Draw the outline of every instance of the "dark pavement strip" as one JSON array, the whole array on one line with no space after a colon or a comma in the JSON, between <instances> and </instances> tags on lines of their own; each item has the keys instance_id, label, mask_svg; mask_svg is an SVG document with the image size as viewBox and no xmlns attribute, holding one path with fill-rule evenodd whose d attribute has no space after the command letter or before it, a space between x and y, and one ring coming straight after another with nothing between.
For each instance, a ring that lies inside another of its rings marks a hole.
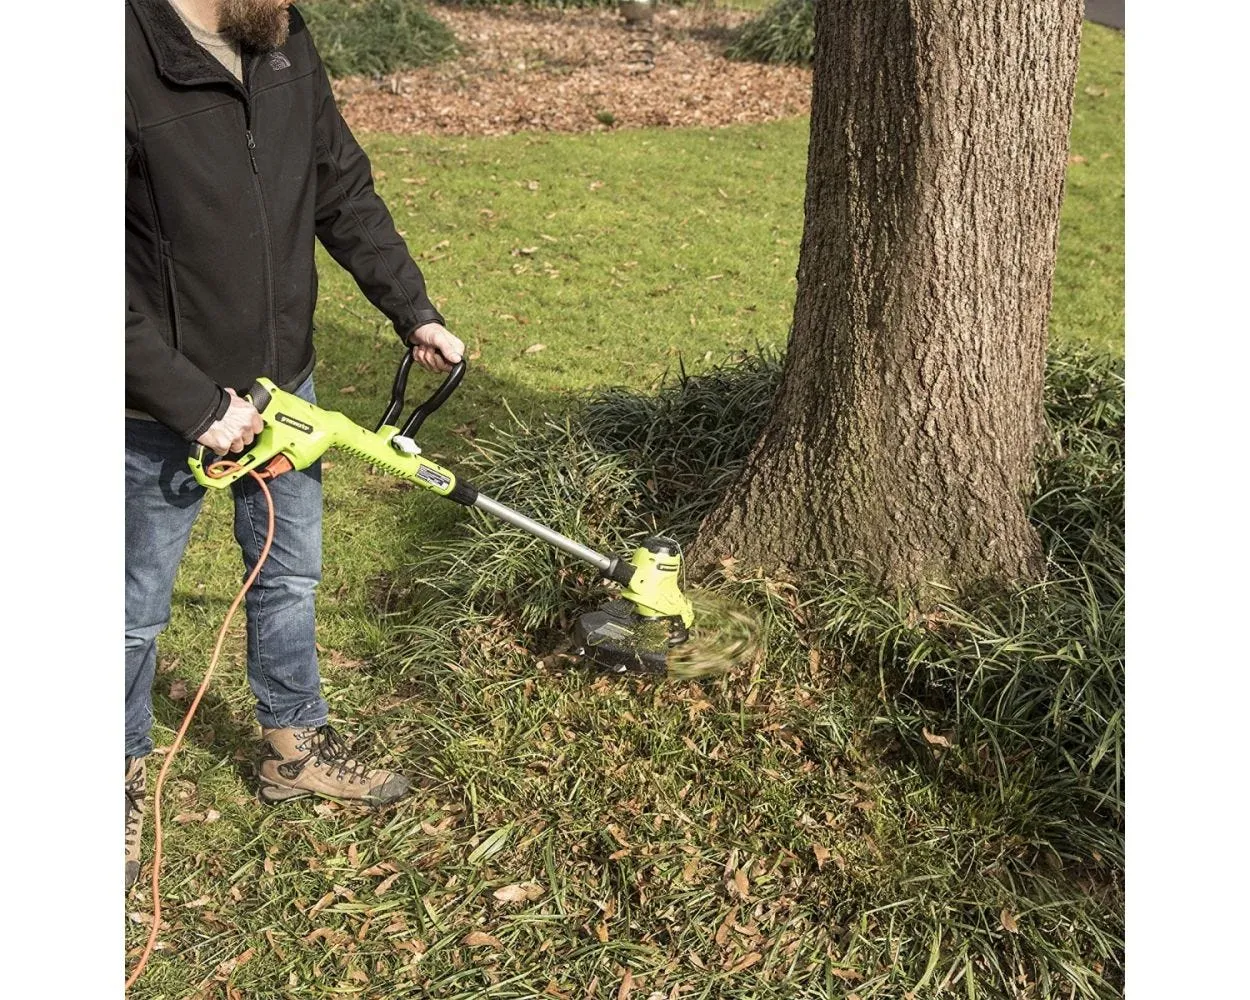
<instances>
[{"instance_id":1,"label":"dark pavement strip","mask_svg":"<svg viewBox=\"0 0 1250 1000\"><path fill-rule=\"evenodd\" d=\"M1121 30L1125 28L1125 0L1086 0L1085 9L1085 19Z\"/></svg>"}]
</instances>

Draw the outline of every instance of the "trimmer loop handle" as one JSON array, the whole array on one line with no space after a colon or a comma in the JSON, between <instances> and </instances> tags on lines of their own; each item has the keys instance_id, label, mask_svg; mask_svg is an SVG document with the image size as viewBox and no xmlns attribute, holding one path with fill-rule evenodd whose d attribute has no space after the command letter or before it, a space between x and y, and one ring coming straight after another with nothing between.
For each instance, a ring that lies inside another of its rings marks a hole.
<instances>
[{"instance_id":1,"label":"trimmer loop handle","mask_svg":"<svg viewBox=\"0 0 1250 1000\"><path fill-rule=\"evenodd\" d=\"M412 439L425 421L432 414L451 396L462 380L467 369L467 363L464 359L454 364L441 385L428 399L415 409L399 432L401 436ZM405 349L394 380L390 401L377 429L383 426L396 426L403 409L408 375L414 361L411 349Z\"/></svg>"}]
</instances>

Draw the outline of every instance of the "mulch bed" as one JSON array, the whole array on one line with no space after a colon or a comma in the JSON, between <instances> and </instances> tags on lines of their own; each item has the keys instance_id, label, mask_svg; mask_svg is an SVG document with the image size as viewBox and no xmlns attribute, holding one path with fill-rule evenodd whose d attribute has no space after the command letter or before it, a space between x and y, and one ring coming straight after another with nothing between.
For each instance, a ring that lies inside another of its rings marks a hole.
<instances>
[{"instance_id":1,"label":"mulch bed","mask_svg":"<svg viewBox=\"0 0 1250 1000\"><path fill-rule=\"evenodd\" d=\"M750 12L696 8L660 8L655 17L652 69L639 73L635 37L614 10L535 10L524 8L468 9L433 6L430 11L451 28L468 52L454 62L376 79L356 77L335 81L335 91L345 118L354 130L446 135L501 135L524 131L575 132L654 126L715 126L762 122L809 113L812 73L807 69L734 62L723 57L731 29L753 16Z\"/></svg>"}]
</instances>

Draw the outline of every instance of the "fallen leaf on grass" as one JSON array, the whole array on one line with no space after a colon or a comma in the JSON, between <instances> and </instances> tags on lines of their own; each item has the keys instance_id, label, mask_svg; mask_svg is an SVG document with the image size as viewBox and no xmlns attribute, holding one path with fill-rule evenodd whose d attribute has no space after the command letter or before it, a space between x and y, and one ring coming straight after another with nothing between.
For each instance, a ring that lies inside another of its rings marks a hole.
<instances>
[{"instance_id":1,"label":"fallen leaf on grass","mask_svg":"<svg viewBox=\"0 0 1250 1000\"><path fill-rule=\"evenodd\" d=\"M186 699L188 691L186 680L179 679L172 681L169 690L169 696L171 700L177 701L181 701Z\"/></svg>"},{"instance_id":2,"label":"fallen leaf on grass","mask_svg":"<svg viewBox=\"0 0 1250 1000\"><path fill-rule=\"evenodd\" d=\"M929 744L948 748L952 746L951 742L947 737L929 732L926 728L922 727L922 736Z\"/></svg>"},{"instance_id":3,"label":"fallen leaf on grass","mask_svg":"<svg viewBox=\"0 0 1250 1000\"><path fill-rule=\"evenodd\" d=\"M818 869L822 869L831 856L831 852L826 848L819 844L813 844L812 849L818 865Z\"/></svg>"},{"instance_id":4,"label":"fallen leaf on grass","mask_svg":"<svg viewBox=\"0 0 1250 1000\"><path fill-rule=\"evenodd\" d=\"M689 884L693 884L697 878L699 863L698 858L691 858L684 867L682 873L682 877L685 882Z\"/></svg>"},{"instance_id":5,"label":"fallen leaf on grass","mask_svg":"<svg viewBox=\"0 0 1250 1000\"><path fill-rule=\"evenodd\" d=\"M744 899L748 899L750 886L749 879L744 869L736 869L733 876L734 885L740 897Z\"/></svg>"},{"instance_id":6,"label":"fallen leaf on grass","mask_svg":"<svg viewBox=\"0 0 1250 1000\"><path fill-rule=\"evenodd\" d=\"M218 966L216 976L219 981L224 981L233 971L247 962L255 955L255 948L249 948L239 955L223 962Z\"/></svg>"},{"instance_id":7,"label":"fallen leaf on grass","mask_svg":"<svg viewBox=\"0 0 1250 1000\"><path fill-rule=\"evenodd\" d=\"M357 387L353 384L354 385L348 385L340 388L340 394L353 394L357 391Z\"/></svg>"},{"instance_id":8,"label":"fallen leaf on grass","mask_svg":"<svg viewBox=\"0 0 1250 1000\"><path fill-rule=\"evenodd\" d=\"M1018 933L1018 924L1014 915L1010 912L1008 908L1004 907L1000 914L1000 921L1003 929L1009 933Z\"/></svg>"},{"instance_id":9,"label":"fallen leaf on grass","mask_svg":"<svg viewBox=\"0 0 1250 1000\"><path fill-rule=\"evenodd\" d=\"M181 825L196 822L203 822L205 818L205 814L194 812L185 812L177 814L174 818L174 823Z\"/></svg>"},{"instance_id":10,"label":"fallen leaf on grass","mask_svg":"<svg viewBox=\"0 0 1250 1000\"><path fill-rule=\"evenodd\" d=\"M310 917L314 916L334 901L336 894L333 890L324 895L307 911L306 916Z\"/></svg>"},{"instance_id":11,"label":"fallen leaf on grass","mask_svg":"<svg viewBox=\"0 0 1250 1000\"><path fill-rule=\"evenodd\" d=\"M314 930L302 938L303 943L311 945L320 940L328 941L332 946L344 942L350 939L349 935L342 931L326 927L322 927Z\"/></svg>"},{"instance_id":12,"label":"fallen leaf on grass","mask_svg":"<svg viewBox=\"0 0 1250 1000\"><path fill-rule=\"evenodd\" d=\"M530 355L535 354L547 349L546 345L541 343L536 343L526 348L523 353L526 355Z\"/></svg>"},{"instance_id":13,"label":"fallen leaf on grass","mask_svg":"<svg viewBox=\"0 0 1250 1000\"><path fill-rule=\"evenodd\" d=\"M514 884L502 887L494 891L493 895L495 899L504 902L520 902L536 900L542 896L545 891L542 886L532 883Z\"/></svg>"},{"instance_id":14,"label":"fallen leaf on grass","mask_svg":"<svg viewBox=\"0 0 1250 1000\"><path fill-rule=\"evenodd\" d=\"M499 950L503 950L503 945L501 941L492 935L479 931L474 931L465 935L461 943L469 947L490 947Z\"/></svg>"},{"instance_id":15,"label":"fallen leaf on grass","mask_svg":"<svg viewBox=\"0 0 1250 1000\"><path fill-rule=\"evenodd\" d=\"M600 943L606 943L609 939L609 932L605 921L601 921L593 927L595 934Z\"/></svg>"},{"instance_id":16,"label":"fallen leaf on grass","mask_svg":"<svg viewBox=\"0 0 1250 1000\"><path fill-rule=\"evenodd\" d=\"M763 956L759 951L752 951L737 962L728 970L732 973L737 973L745 970L762 960Z\"/></svg>"},{"instance_id":17,"label":"fallen leaf on grass","mask_svg":"<svg viewBox=\"0 0 1250 1000\"><path fill-rule=\"evenodd\" d=\"M633 978L631 970L626 970L625 974L617 993L616 1000L628 1000L629 996L633 989Z\"/></svg>"},{"instance_id":18,"label":"fallen leaf on grass","mask_svg":"<svg viewBox=\"0 0 1250 1000\"><path fill-rule=\"evenodd\" d=\"M381 896L389 890L402 873L396 872L387 877L380 883L377 886L374 891L375 896Z\"/></svg>"}]
</instances>

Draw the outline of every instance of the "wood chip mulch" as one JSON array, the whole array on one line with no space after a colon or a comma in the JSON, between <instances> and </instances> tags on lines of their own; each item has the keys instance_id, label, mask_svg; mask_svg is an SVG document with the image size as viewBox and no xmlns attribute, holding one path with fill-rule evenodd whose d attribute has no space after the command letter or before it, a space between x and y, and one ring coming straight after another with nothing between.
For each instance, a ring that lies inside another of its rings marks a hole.
<instances>
[{"instance_id":1,"label":"wood chip mulch","mask_svg":"<svg viewBox=\"0 0 1250 1000\"><path fill-rule=\"evenodd\" d=\"M638 37L629 31L618 13L604 9L536 10L523 8L479 9L432 7L432 13L446 23L469 51L450 63L376 79L357 77L335 81L336 95L346 120L355 131L450 135L501 135L524 131L575 132L656 126L715 126L762 122L809 113L811 93L811 70L731 61L723 57L730 29L752 16L749 12L701 8L660 8L655 17L652 68L639 73Z\"/></svg>"}]
</instances>

